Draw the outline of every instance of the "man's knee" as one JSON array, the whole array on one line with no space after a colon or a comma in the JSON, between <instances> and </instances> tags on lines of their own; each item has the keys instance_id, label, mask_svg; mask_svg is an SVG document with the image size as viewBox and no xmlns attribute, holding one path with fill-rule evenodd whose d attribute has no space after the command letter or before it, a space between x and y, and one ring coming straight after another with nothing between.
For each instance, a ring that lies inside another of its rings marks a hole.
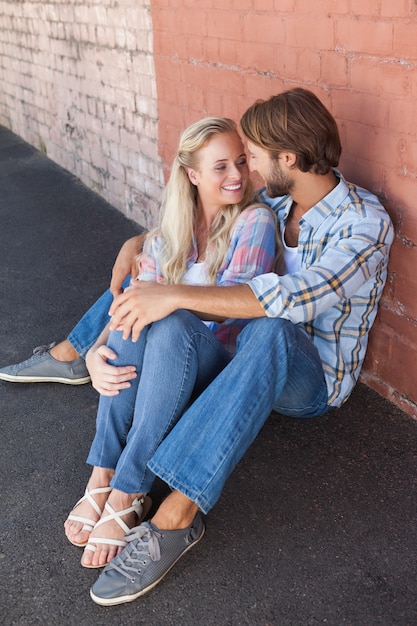
<instances>
[{"instance_id":1,"label":"man's knee","mask_svg":"<svg viewBox=\"0 0 417 626\"><path fill-rule=\"evenodd\" d=\"M272 347L275 343L280 342L287 338L290 342L295 336L296 332L296 328L292 322L278 318L259 318L250 321L241 332L238 337L238 349L247 343L252 342L255 346L259 346L260 349L263 344L267 348L268 346Z\"/></svg>"}]
</instances>

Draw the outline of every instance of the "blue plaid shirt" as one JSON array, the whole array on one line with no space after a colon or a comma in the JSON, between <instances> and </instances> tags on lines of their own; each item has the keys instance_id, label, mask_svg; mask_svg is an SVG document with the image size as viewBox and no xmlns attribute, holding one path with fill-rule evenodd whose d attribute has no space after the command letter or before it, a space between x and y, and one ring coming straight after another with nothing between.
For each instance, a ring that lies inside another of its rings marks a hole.
<instances>
[{"instance_id":1,"label":"blue plaid shirt","mask_svg":"<svg viewBox=\"0 0 417 626\"><path fill-rule=\"evenodd\" d=\"M393 228L388 215L374 194L345 181L340 172L334 171L339 179L338 185L324 198L301 218L298 247L301 269L295 273L281 276L271 273L253 278L249 284L265 311L268 317L278 317L302 325L318 349L322 362L328 390L328 405L340 406L348 397L358 378L365 354L369 332L377 312L377 306L386 280L389 251L393 238ZM260 198L275 211L282 232L292 204L291 196L270 199L263 190Z\"/></svg>"}]
</instances>

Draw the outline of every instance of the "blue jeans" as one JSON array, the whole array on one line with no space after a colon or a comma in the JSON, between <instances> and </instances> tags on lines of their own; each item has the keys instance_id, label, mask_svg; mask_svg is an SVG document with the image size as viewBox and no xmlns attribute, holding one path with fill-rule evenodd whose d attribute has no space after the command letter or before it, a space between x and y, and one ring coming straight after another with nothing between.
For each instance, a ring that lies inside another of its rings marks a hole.
<instances>
[{"instance_id":1,"label":"blue jeans","mask_svg":"<svg viewBox=\"0 0 417 626\"><path fill-rule=\"evenodd\" d=\"M321 361L316 348L304 329L285 320L262 318L250 322L239 335L237 354L185 413L162 442L148 463L148 467L164 481L190 498L206 513L212 508L218 499L226 481L239 461L256 437L273 408L283 415L302 417L313 417L326 412L330 408L327 404L328 394Z\"/></svg>"},{"instance_id":2,"label":"blue jeans","mask_svg":"<svg viewBox=\"0 0 417 626\"><path fill-rule=\"evenodd\" d=\"M116 470L110 486L127 493L148 493L154 480L154 475L147 466L148 461L192 401L196 398L230 361L230 355L203 322L187 311L179 310L166 318L150 325L143 330L137 343L122 338L122 332L111 332L108 344L118 355L114 365L136 365L138 377L131 381L131 387L120 391L119 395L113 397L101 396L98 410L96 432L87 461L92 465Z\"/></svg>"},{"instance_id":3,"label":"blue jeans","mask_svg":"<svg viewBox=\"0 0 417 626\"><path fill-rule=\"evenodd\" d=\"M85 358L86 354L90 348L95 342L109 321L108 313L114 297L108 289L88 310L72 330L68 336L68 340L81 357ZM130 285L130 276L128 276L123 283L123 289Z\"/></svg>"}]
</instances>

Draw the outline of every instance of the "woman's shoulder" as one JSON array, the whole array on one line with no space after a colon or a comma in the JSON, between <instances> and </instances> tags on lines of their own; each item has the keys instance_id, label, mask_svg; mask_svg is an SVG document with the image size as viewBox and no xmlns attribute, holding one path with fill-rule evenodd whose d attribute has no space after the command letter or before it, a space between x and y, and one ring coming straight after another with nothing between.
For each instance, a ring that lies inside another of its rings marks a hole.
<instances>
[{"instance_id":1,"label":"woman's shoulder","mask_svg":"<svg viewBox=\"0 0 417 626\"><path fill-rule=\"evenodd\" d=\"M155 228L147 234L144 244L144 252L150 252L153 250L158 250L162 243L161 235L160 234L159 229Z\"/></svg>"},{"instance_id":2,"label":"woman's shoulder","mask_svg":"<svg viewBox=\"0 0 417 626\"><path fill-rule=\"evenodd\" d=\"M261 219L263 220L265 219L274 223L276 218L275 213L271 209L271 208L261 202L253 202L243 210L239 217L243 222L250 221L256 221Z\"/></svg>"},{"instance_id":3,"label":"woman's shoulder","mask_svg":"<svg viewBox=\"0 0 417 626\"><path fill-rule=\"evenodd\" d=\"M267 206L257 202L245 208L238 216L235 221L231 231L231 239L235 240L243 238L245 240L254 236L259 237L264 237L266 232L271 234L275 232L277 225L275 214Z\"/></svg>"}]
</instances>

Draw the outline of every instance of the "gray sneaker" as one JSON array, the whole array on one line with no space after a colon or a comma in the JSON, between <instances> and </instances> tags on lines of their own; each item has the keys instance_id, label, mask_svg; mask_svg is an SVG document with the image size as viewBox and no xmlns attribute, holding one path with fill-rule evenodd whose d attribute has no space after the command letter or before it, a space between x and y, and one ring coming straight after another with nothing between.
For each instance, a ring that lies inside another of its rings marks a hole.
<instances>
[{"instance_id":1,"label":"gray sneaker","mask_svg":"<svg viewBox=\"0 0 417 626\"><path fill-rule=\"evenodd\" d=\"M150 522L146 522L132 529L125 537L128 544L126 548L107 565L90 591L91 598L98 604L104 606L110 606L132 601L145 594L158 584L183 554L196 544L203 537L205 530L202 514L198 512L191 525L185 529L169 531L160 530Z\"/></svg>"},{"instance_id":2,"label":"gray sneaker","mask_svg":"<svg viewBox=\"0 0 417 626\"><path fill-rule=\"evenodd\" d=\"M86 383L90 381L90 377L84 359L81 357L69 362L62 362L57 360L50 355L49 351L56 343L52 343L48 345L40 346L34 348L32 357L20 363L4 367L0 371L0 380L12 382L21 382L25 383L36 382L55 382L74 385L78 385Z\"/></svg>"}]
</instances>

